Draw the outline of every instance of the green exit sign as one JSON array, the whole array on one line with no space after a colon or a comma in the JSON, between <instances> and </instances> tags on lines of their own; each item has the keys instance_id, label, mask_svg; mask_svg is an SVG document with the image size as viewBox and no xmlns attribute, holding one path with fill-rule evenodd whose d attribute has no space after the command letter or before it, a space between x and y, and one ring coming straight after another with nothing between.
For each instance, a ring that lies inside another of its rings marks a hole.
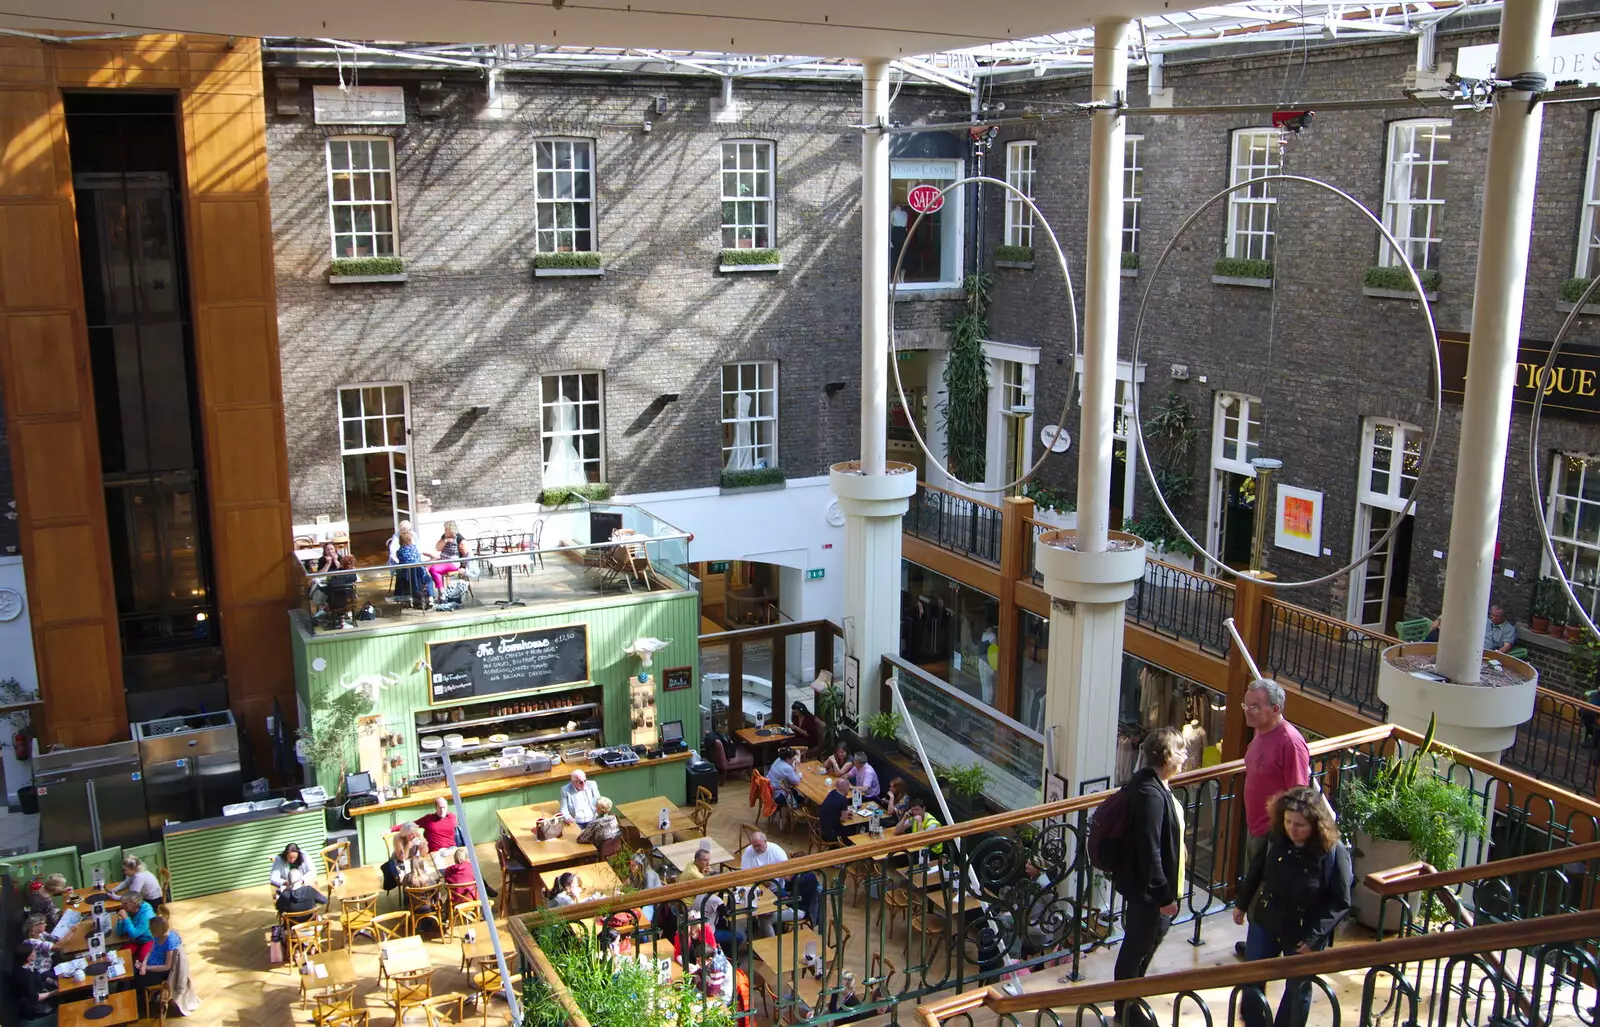
<instances>
[{"instance_id":1,"label":"green exit sign","mask_svg":"<svg viewBox=\"0 0 1600 1027\"><path fill-rule=\"evenodd\" d=\"M813 568L806 571L806 580L822 580L825 576L825 568Z\"/></svg>"}]
</instances>

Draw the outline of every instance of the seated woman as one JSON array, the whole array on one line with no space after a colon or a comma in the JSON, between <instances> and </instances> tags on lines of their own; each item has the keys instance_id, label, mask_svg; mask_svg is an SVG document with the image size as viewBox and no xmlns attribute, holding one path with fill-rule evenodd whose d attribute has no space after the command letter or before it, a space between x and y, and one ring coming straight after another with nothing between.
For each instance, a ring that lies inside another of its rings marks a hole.
<instances>
[{"instance_id":1,"label":"seated woman","mask_svg":"<svg viewBox=\"0 0 1600 1027\"><path fill-rule=\"evenodd\" d=\"M30 882L26 895L26 908L29 913L44 916L52 929L61 917L61 911L53 901L53 897L66 895L70 890L64 875L58 873L49 875L42 879Z\"/></svg>"},{"instance_id":2,"label":"seated woman","mask_svg":"<svg viewBox=\"0 0 1600 1027\"><path fill-rule=\"evenodd\" d=\"M135 950L135 961L144 961L155 942L150 926L156 916L153 907L137 895L129 895L122 898L123 917L116 925L114 933L122 943L131 944Z\"/></svg>"},{"instance_id":3,"label":"seated woman","mask_svg":"<svg viewBox=\"0 0 1600 1027\"><path fill-rule=\"evenodd\" d=\"M636 852L629 860L629 883L633 888L643 891L662 887L661 875L650 865L649 857L643 852ZM645 919L654 925L656 908L654 905L645 905L641 911Z\"/></svg>"},{"instance_id":4,"label":"seated woman","mask_svg":"<svg viewBox=\"0 0 1600 1027\"><path fill-rule=\"evenodd\" d=\"M391 890L401 885L413 860L426 857L429 851L423 832L415 822L402 822L390 830L391 855L382 867L384 878L383 884L386 891Z\"/></svg>"},{"instance_id":5,"label":"seated woman","mask_svg":"<svg viewBox=\"0 0 1600 1027\"><path fill-rule=\"evenodd\" d=\"M427 569L432 577L436 593L444 592L446 574L463 570L461 560L465 553L465 537L458 533L456 521L445 521L442 534L436 545L439 559L452 561L450 563L436 564Z\"/></svg>"},{"instance_id":6,"label":"seated woman","mask_svg":"<svg viewBox=\"0 0 1600 1027\"><path fill-rule=\"evenodd\" d=\"M610 798L602 796L595 803L596 817L580 833L577 840L581 843L592 843L598 848L604 848L607 843L621 838L621 830L617 818L613 813L614 805Z\"/></svg>"},{"instance_id":7,"label":"seated woman","mask_svg":"<svg viewBox=\"0 0 1600 1027\"><path fill-rule=\"evenodd\" d=\"M270 876L270 881L274 896L286 889L311 883L316 876L309 862L296 844L290 843L274 861Z\"/></svg>"},{"instance_id":8,"label":"seated woman","mask_svg":"<svg viewBox=\"0 0 1600 1027\"><path fill-rule=\"evenodd\" d=\"M47 960L54 947L54 942L48 935L48 921L43 915L33 914L27 917L23 925L23 935L22 944L27 948L44 954Z\"/></svg>"},{"instance_id":9,"label":"seated woman","mask_svg":"<svg viewBox=\"0 0 1600 1027\"><path fill-rule=\"evenodd\" d=\"M449 889L451 901L455 903L476 901L478 897L477 886L473 868L470 862L468 850L464 847L457 847L453 854L453 862L441 871L441 877Z\"/></svg>"},{"instance_id":10,"label":"seated woman","mask_svg":"<svg viewBox=\"0 0 1600 1027\"><path fill-rule=\"evenodd\" d=\"M433 583L425 567L410 567L398 572L399 581L402 586L401 593L409 595L413 609L431 609L433 601ZM415 543L413 532L403 529L398 535L398 546L395 563L402 565L420 563L434 558L432 554L421 551Z\"/></svg>"},{"instance_id":11,"label":"seated woman","mask_svg":"<svg viewBox=\"0 0 1600 1027\"><path fill-rule=\"evenodd\" d=\"M57 979L52 969L50 955L27 948L20 948L16 955L17 961L12 970L10 980L11 990L17 1001L22 1027L56 1027L57 1013L55 1006Z\"/></svg>"},{"instance_id":12,"label":"seated woman","mask_svg":"<svg viewBox=\"0 0 1600 1027\"><path fill-rule=\"evenodd\" d=\"M816 748L822 744L822 737L820 721L811 715L804 703L797 700L791 704L790 728L794 731L797 743L796 747L803 752Z\"/></svg>"},{"instance_id":13,"label":"seated woman","mask_svg":"<svg viewBox=\"0 0 1600 1027\"><path fill-rule=\"evenodd\" d=\"M327 614L333 626L344 627L353 626L353 610L356 604L358 577L355 572L356 566L353 556L345 554L340 557L338 565L339 573L329 576L324 587L327 604Z\"/></svg>"},{"instance_id":14,"label":"seated woman","mask_svg":"<svg viewBox=\"0 0 1600 1027\"><path fill-rule=\"evenodd\" d=\"M122 860L124 879L108 889L113 895L136 894L153 904L159 904L164 901L164 893L158 880L138 857L129 855Z\"/></svg>"},{"instance_id":15,"label":"seated woman","mask_svg":"<svg viewBox=\"0 0 1600 1027\"><path fill-rule=\"evenodd\" d=\"M840 743L835 748L832 754L823 764L824 773L831 776L845 776L853 767L850 750L847 745Z\"/></svg>"},{"instance_id":16,"label":"seated woman","mask_svg":"<svg viewBox=\"0 0 1600 1027\"><path fill-rule=\"evenodd\" d=\"M767 776L771 786L774 800L781 805L794 806L799 804L798 788L802 780L798 767L800 760L800 753L793 748L785 746L780 748Z\"/></svg>"},{"instance_id":17,"label":"seated woman","mask_svg":"<svg viewBox=\"0 0 1600 1027\"><path fill-rule=\"evenodd\" d=\"M574 904L582 901L579 880L577 874L570 872L565 872L556 877L555 888L548 900L548 905L554 908Z\"/></svg>"},{"instance_id":18,"label":"seated woman","mask_svg":"<svg viewBox=\"0 0 1600 1027\"><path fill-rule=\"evenodd\" d=\"M150 922L150 932L154 942L143 958L135 961L135 984L140 996L145 995L145 989L158 985L166 981L173 967L173 955L182 943L178 933L171 930L166 919L156 915ZM153 1011L145 1015L155 1015Z\"/></svg>"},{"instance_id":19,"label":"seated woman","mask_svg":"<svg viewBox=\"0 0 1600 1027\"><path fill-rule=\"evenodd\" d=\"M888 790L883 799L882 804L885 808L885 821L891 822L904 815L909 808L911 800L907 783L903 777L895 776L889 783Z\"/></svg>"}]
</instances>

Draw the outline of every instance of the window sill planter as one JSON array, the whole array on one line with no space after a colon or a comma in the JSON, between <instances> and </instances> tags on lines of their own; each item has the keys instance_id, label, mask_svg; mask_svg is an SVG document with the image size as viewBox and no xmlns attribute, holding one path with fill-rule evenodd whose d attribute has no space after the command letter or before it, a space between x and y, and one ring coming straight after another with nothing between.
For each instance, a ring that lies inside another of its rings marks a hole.
<instances>
[{"instance_id":1,"label":"window sill planter","mask_svg":"<svg viewBox=\"0 0 1600 1027\"><path fill-rule=\"evenodd\" d=\"M1120 271L1121 278L1136 279L1139 277L1139 268L1128 268L1124 267Z\"/></svg>"},{"instance_id":2,"label":"window sill planter","mask_svg":"<svg viewBox=\"0 0 1600 1027\"><path fill-rule=\"evenodd\" d=\"M1588 316L1600 316L1600 304L1589 303L1582 307L1580 314ZM1571 302L1563 301L1558 301L1555 306L1557 310L1563 313L1569 313L1573 311L1575 305Z\"/></svg>"},{"instance_id":3,"label":"window sill planter","mask_svg":"<svg viewBox=\"0 0 1600 1027\"><path fill-rule=\"evenodd\" d=\"M598 277L604 275L603 255L597 251L540 253L534 255L534 277Z\"/></svg>"},{"instance_id":4,"label":"window sill planter","mask_svg":"<svg viewBox=\"0 0 1600 1027\"><path fill-rule=\"evenodd\" d=\"M718 271L724 273L763 272L777 272L782 270L781 254L778 250L770 248L725 248L720 251Z\"/></svg>"},{"instance_id":5,"label":"window sill planter","mask_svg":"<svg viewBox=\"0 0 1600 1027\"><path fill-rule=\"evenodd\" d=\"M397 274L374 274L370 275L360 274L353 275L329 274L326 279L330 285L340 285L382 283L405 283L408 279L408 275L402 272Z\"/></svg>"},{"instance_id":6,"label":"window sill planter","mask_svg":"<svg viewBox=\"0 0 1600 1027\"><path fill-rule=\"evenodd\" d=\"M779 490L786 488L786 476L780 467L765 467L742 470L726 470L721 473L720 490L721 494Z\"/></svg>"},{"instance_id":7,"label":"window sill planter","mask_svg":"<svg viewBox=\"0 0 1600 1027\"><path fill-rule=\"evenodd\" d=\"M783 264L780 262L767 264L737 264L719 263L718 271L722 273L776 272L783 271Z\"/></svg>"},{"instance_id":8,"label":"window sill planter","mask_svg":"<svg viewBox=\"0 0 1600 1027\"><path fill-rule=\"evenodd\" d=\"M1007 245L1000 245L994 252L995 263L997 267L1025 268L1030 270L1033 266L1035 255L1034 249L1029 246Z\"/></svg>"},{"instance_id":9,"label":"window sill planter","mask_svg":"<svg viewBox=\"0 0 1600 1027\"><path fill-rule=\"evenodd\" d=\"M1266 260L1229 257L1223 257L1214 262L1212 278L1214 284L1260 288L1271 288L1273 283L1274 265Z\"/></svg>"},{"instance_id":10,"label":"window sill planter","mask_svg":"<svg viewBox=\"0 0 1600 1027\"><path fill-rule=\"evenodd\" d=\"M570 486L555 486L544 489L539 496L539 503L546 508L559 507L589 502L603 502L612 496L612 488L607 482Z\"/></svg>"},{"instance_id":11,"label":"window sill planter","mask_svg":"<svg viewBox=\"0 0 1600 1027\"><path fill-rule=\"evenodd\" d=\"M1404 300L1415 302L1418 294L1412 289L1399 289L1381 288L1363 285L1362 292L1363 296L1378 298ZM1438 301L1438 292L1430 290L1424 290L1423 295L1430 304Z\"/></svg>"},{"instance_id":12,"label":"window sill planter","mask_svg":"<svg viewBox=\"0 0 1600 1027\"><path fill-rule=\"evenodd\" d=\"M895 293L895 302L924 302L966 299L966 291L964 287L927 288L911 288L902 284Z\"/></svg>"},{"instance_id":13,"label":"window sill planter","mask_svg":"<svg viewBox=\"0 0 1600 1027\"><path fill-rule=\"evenodd\" d=\"M606 274L604 268L597 267L593 268L545 268L535 266L534 271L534 277L602 277Z\"/></svg>"},{"instance_id":14,"label":"window sill planter","mask_svg":"<svg viewBox=\"0 0 1600 1027\"><path fill-rule=\"evenodd\" d=\"M1233 286L1270 289L1273 284L1273 279L1267 278L1242 277L1212 274L1211 281L1215 284L1227 286Z\"/></svg>"},{"instance_id":15,"label":"window sill planter","mask_svg":"<svg viewBox=\"0 0 1600 1027\"><path fill-rule=\"evenodd\" d=\"M1026 261L997 259L994 264L998 268L1005 268L1023 270L1033 270L1035 266L1034 262L1030 260Z\"/></svg>"},{"instance_id":16,"label":"window sill planter","mask_svg":"<svg viewBox=\"0 0 1600 1027\"><path fill-rule=\"evenodd\" d=\"M786 490L786 482L765 484L730 486L724 485L719 488L719 495L728 495Z\"/></svg>"}]
</instances>

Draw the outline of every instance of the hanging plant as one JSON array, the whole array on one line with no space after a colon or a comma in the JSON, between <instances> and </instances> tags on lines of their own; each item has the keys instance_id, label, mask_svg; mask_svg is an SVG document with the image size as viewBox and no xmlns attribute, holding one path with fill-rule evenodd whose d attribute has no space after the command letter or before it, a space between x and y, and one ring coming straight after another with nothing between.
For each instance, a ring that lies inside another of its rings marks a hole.
<instances>
[{"instance_id":1,"label":"hanging plant","mask_svg":"<svg viewBox=\"0 0 1600 1027\"><path fill-rule=\"evenodd\" d=\"M950 355L943 375L947 398L941 409L946 433L949 469L956 477L969 481L982 481L985 476L986 427L989 385L983 343L988 333L986 317L992 279L981 273L967 276L965 310L950 326L952 338Z\"/></svg>"}]
</instances>

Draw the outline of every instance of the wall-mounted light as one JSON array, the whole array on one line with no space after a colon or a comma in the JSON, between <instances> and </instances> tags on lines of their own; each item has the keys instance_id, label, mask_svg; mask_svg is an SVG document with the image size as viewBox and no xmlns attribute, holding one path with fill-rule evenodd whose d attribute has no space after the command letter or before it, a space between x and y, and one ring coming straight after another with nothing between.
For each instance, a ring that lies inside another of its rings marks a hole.
<instances>
[{"instance_id":1,"label":"wall-mounted light","mask_svg":"<svg viewBox=\"0 0 1600 1027\"><path fill-rule=\"evenodd\" d=\"M653 122L647 119L642 122L642 132L649 135L653 130Z\"/></svg>"},{"instance_id":2,"label":"wall-mounted light","mask_svg":"<svg viewBox=\"0 0 1600 1027\"><path fill-rule=\"evenodd\" d=\"M824 387L825 393L830 397L842 391L847 387L847 383L843 381L828 382Z\"/></svg>"}]
</instances>

